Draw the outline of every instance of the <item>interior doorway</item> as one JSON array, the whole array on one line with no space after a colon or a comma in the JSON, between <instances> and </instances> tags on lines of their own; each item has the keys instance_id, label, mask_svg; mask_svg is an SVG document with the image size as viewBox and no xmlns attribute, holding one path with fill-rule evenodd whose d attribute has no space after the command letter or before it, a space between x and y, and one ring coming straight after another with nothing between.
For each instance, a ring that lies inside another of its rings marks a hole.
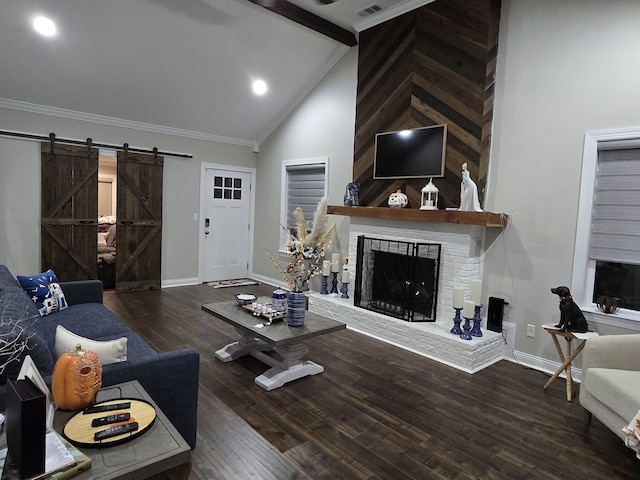
<instances>
[{"instance_id":1,"label":"interior doorway","mask_svg":"<svg viewBox=\"0 0 640 480\"><path fill-rule=\"evenodd\" d=\"M255 170L238 167L233 167L210 164L202 164L201 175L200 245L200 280L204 282L244 278L249 275L253 246L253 206L254 202L252 185L254 182Z\"/></svg>"},{"instance_id":2,"label":"interior doorway","mask_svg":"<svg viewBox=\"0 0 640 480\"><path fill-rule=\"evenodd\" d=\"M98 266L98 277L103 283L104 289L114 289L116 277L116 222L117 200L117 162L116 151L100 149L98 161L98 254L97 258Z\"/></svg>"}]
</instances>

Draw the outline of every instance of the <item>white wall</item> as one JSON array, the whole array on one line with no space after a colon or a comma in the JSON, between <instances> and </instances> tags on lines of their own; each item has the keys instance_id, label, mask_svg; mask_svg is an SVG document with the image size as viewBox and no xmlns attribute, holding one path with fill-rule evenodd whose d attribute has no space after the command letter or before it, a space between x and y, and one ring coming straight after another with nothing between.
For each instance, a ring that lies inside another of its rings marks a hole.
<instances>
[{"instance_id":1,"label":"white wall","mask_svg":"<svg viewBox=\"0 0 640 480\"><path fill-rule=\"evenodd\" d=\"M640 61L637 47L640 43L640 2L621 0L598 1L592 0L536 0L503 0L497 71L494 133L487 210L510 213L511 224L500 237L491 243L486 257L485 276L487 294L506 298L510 303L508 321L518 324L516 349L534 356L557 360L557 355L548 335L539 326L559 320L557 300L550 292L551 286L570 285L571 281L584 135L586 131L636 126L640 124L637 102L640 79ZM536 337L530 339L525 335L527 323L536 325ZM603 326L593 325L603 333L616 333Z\"/></svg>"},{"instance_id":2,"label":"white wall","mask_svg":"<svg viewBox=\"0 0 640 480\"><path fill-rule=\"evenodd\" d=\"M281 182L282 160L329 157L328 198L330 205L342 205L345 186L352 178L355 113L355 101L357 82L357 46L348 51L337 64L308 96L260 147L257 164L257 178L253 272L259 275L279 281L280 276L266 254L266 250L276 254L278 249L280 222ZM348 220L337 216L337 222L340 232L335 249L343 255L347 254L348 240Z\"/></svg>"},{"instance_id":3,"label":"white wall","mask_svg":"<svg viewBox=\"0 0 640 480\"><path fill-rule=\"evenodd\" d=\"M0 137L0 263L5 265L16 275L20 272L36 273L40 271L40 191L41 186L40 147L39 143L22 140L7 140Z\"/></svg>"},{"instance_id":4,"label":"white wall","mask_svg":"<svg viewBox=\"0 0 640 480\"><path fill-rule=\"evenodd\" d=\"M192 160L165 156L164 171L163 202L162 274L163 284L176 284L194 282L198 276L198 223L192 216L200 211L200 163L205 162L254 168L256 155L250 147L233 145L148 132L7 109L0 109L0 130L6 130L33 133L47 136L51 131L61 138L85 139L90 136L95 143L123 144L128 142L131 147L148 148L158 147L160 151L193 154ZM7 264L14 273L34 273L40 270L40 143L10 138L0 136L0 263Z\"/></svg>"}]
</instances>

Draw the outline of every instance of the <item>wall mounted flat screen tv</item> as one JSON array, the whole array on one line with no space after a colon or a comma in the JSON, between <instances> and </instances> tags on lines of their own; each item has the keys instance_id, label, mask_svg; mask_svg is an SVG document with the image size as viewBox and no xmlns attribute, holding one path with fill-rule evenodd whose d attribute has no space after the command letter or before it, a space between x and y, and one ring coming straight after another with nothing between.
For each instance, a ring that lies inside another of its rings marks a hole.
<instances>
[{"instance_id":1,"label":"wall mounted flat screen tv","mask_svg":"<svg viewBox=\"0 0 640 480\"><path fill-rule=\"evenodd\" d=\"M445 169L445 156L447 129L446 125L437 125L423 128L376 134L375 142L374 179L422 178L437 177L443 177Z\"/></svg>"}]
</instances>

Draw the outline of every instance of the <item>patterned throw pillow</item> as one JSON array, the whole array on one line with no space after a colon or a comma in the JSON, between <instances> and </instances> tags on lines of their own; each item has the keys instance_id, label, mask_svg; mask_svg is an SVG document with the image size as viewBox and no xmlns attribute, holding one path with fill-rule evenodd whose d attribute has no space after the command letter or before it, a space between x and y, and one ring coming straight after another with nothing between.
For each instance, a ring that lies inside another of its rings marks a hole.
<instances>
[{"instance_id":1,"label":"patterned throw pillow","mask_svg":"<svg viewBox=\"0 0 640 480\"><path fill-rule=\"evenodd\" d=\"M49 270L40 274L32 276L17 276L17 280L36 305L41 316L45 316L67 308L68 306L63 292L60 286L57 278L53 270Z\"/></svg>"}]
</instances>

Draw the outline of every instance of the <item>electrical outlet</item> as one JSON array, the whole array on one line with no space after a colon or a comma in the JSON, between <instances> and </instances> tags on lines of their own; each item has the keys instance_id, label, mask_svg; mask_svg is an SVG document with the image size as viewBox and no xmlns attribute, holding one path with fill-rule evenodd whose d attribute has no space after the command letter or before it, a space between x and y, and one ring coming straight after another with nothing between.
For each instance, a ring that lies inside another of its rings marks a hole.
<instances>
[{"instance_id":1,"label":"electrical outlet","mask_svg":"<svg viewBox=\"0 0 640 480\"><path fill-rule=\"evenodd\" d=\"M527 328L526 335L528 337L535 337L535 325L531 324L527 324Z\"/></svg>"}]
</instances>

